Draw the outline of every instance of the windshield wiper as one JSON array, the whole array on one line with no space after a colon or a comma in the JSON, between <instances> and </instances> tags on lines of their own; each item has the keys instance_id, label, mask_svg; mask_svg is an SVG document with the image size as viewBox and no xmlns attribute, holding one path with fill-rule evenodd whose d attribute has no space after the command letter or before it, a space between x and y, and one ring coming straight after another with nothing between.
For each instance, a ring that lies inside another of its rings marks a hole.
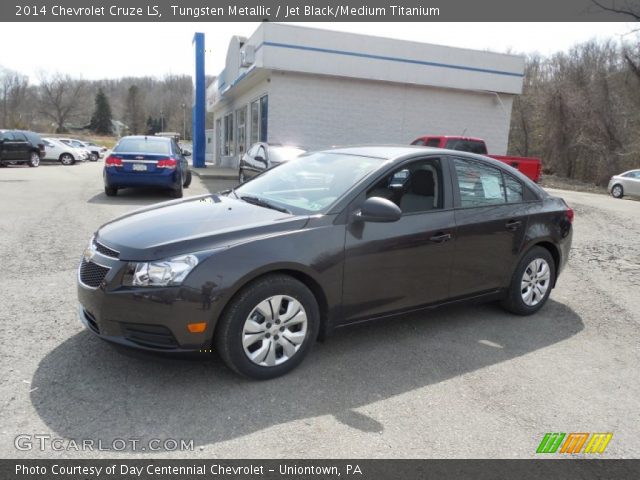
<instances>
[{"instance_id":1,"label":"windshield wiper","mask_svg":"<svg viewBox=\"0 0 640 480\"><path fill-rule=\"evenodd\" d=\"M291 214L291 211L283 207L278 206L273 204L266 200L258 197L244 195L246 196L240 196L239 198L244 201L248 203L282 212L284 213Z\"/></svg>"}]
</instances>

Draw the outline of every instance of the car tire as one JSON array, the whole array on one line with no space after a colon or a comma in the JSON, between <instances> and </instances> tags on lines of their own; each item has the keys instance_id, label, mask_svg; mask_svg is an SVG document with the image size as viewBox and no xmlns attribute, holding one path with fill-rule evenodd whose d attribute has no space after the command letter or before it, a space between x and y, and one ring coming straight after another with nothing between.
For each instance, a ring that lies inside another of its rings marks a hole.
<instances>
[{"instance_id":1,"label":"car tire","mask_svg":"<svg viewBox=\"0 0 640 480\"><path fill-rule=\"evenodd\" d=\"M117 187L113 187L105 186L104 189L106 195L112 197L117 195L118 189Z\"/></svg>"},{"instance_id":2,"label":"car tire","mask_svg":"<svg viewBox=\"0 0 640 480\"><path fill-rule=\"evenodd\" d=\"M30 157L27 163L29 167L38 167L40 163L40 158L39 154L35 152L30 152Z\"/></svg>"},{"instance_id":3,"label":"car tire","mask_svg":"<svg viewBox=\"0 0 640 480\"><path fill-rule=\"evenodd\" d=\"M177 187L171 190L170 193L173 198L182 198L183 196L183 183L184 182L180 181Z\"/></svg>"},{"instance_id":4,"label":"car tire","mask_svg":"<svg viewBox=\"0 0 640 480\"><path fill-rule=\"evenodd\" d=\"M98 157L97 154L93 153L92 152L89 156L89 160L92 162L96 162L98 161Z\"/></svg>"},{"instance_id":5,"label":"car tire","mask_svg":"<svg viewBox=\"0 0 640 480\"><path fill-rule=\"evenodd\" d=\"M502 302L503 308L512 313L519 315L531 315L542 308L550 295L555 277L555 262L549 251L543 247L535 246L522 257L514 274L506 297Z\"/></svg>"},{"instance_id":6,"label":"car tire","mask_svg":"<svg viewBox=\"0 0 640 480\"><path fill-rule=\"evenodd\" d=\"M225 310L218 324L214 338L215 349L227 366L239 374L255 379L264 380L273 378L286 374L299 365L310 350L318 336L320 316L317 300L311 291L301 282L287 275L273 274L261 278L249 284L237 293ZM260 305L270 307L266 315L259 313ZM280 309L278 313L273 314L274 306ZM253 354L257 355L253 360L249 357ZM298 313L290 313L298 309Z\"/></svg>"},{"instance_id":7,"label":"car tire","mask_svg":"<svg viewBox=\"0 0 640 480\"><path fill-rule=\"evenodd\" d=\"M238 183L241 184L245 183L246 181L246 179L244 171L241 168L239 171L238 179Z\"/></svg>"},{"instance_id":8,"label":"car tire","mask_svg":"<svg viewBox=\"0 0 640 480\"><path fill-rule=\"evenodd\" d=\"M186 178L186 179L183 185L183 188L188 188L190 185L192 181L192 174L191 170L187 169Z\"/></svg>"},{"instance_id":9,"label":"car tire","mask_svg":"<svg viewBox=\"0 0 640 480\"><path fill-rule=\"evenodd\" d=\"M69 166L75 164L75 160L73 156L71 154L65 153L60 156L59 160L62 165Z\"/></svg>"},{"instance_id":10,"label":"car tire","mask_svg":"<svg viewBox=\"0 0 640 480\"><path fill-rule=\"evenodd\" d=\"M622 185L620 184L616 184L612 187L611 191L611 195L615 198L620 199L622 199L624 195L624 190Z\"/></svg>"}]
</instances>

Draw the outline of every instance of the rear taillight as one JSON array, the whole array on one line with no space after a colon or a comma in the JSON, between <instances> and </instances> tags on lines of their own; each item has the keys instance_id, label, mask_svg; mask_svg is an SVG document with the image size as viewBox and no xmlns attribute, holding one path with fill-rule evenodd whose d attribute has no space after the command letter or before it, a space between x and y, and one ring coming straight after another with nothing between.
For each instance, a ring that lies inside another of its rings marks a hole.
<instances>
[{"instance_id":1,"label":"rear taillight","mask_svg":"<svg viewBox=\"0 0 640 480\"><path fill-rule=\"evenodd\" d=\"M123 165L122 159L118 157L115 157L110 155L105 161L105 166L110 167L122 167Z\"/></svg>"},{"instance_id":2,"label":"rear taillight","mask_svg":"<svg viewBox=\"0 0 640 480\"><path fill-rule=\"evenodd\" d=\"M158 160L157 164L157 168L161 168L174 169L176 168L177 164L176 160L171 158L167 158L169 159L162 159Z\"/></svg>"},{"instance_id":3,"label":"rear taillight","mask_svg":"<svg viewBox=\"0 0 640 480\"><path fill-rule=\"evenodd\" d=\"M573 223L574 217L574 211L572 208L568 207L567 206L566 215L569 222L569 223Z\"/></svg>"}]
</instances>

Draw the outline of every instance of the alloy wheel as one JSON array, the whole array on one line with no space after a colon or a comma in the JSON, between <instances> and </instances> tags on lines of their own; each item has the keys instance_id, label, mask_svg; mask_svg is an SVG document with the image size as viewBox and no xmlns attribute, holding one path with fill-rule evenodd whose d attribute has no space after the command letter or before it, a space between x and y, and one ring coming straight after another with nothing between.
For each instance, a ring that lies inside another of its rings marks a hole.
<instances>
[{"instance_id":1,"label":"alloy wheel","mask_svg":"<svg viewBox=\"0 0 640 480\"><path fill-rule=\"evenodd\" d=\"M307 334L308 322L306 311L300 302L292 297L284 295L275 295L264 300L254 307L244 323L242 337L242 342L245 354L254 363L261 366L270 367L283 364L292 358L304 343Z\"/></svg>"},{"instance_id":2,"label":"alloy wheel","mask_svg":"<svg viewBox=\"0 0 640 480\"><path fill-rule=\"evenodd\" d=\"M533 307L543 300L550 284L550 269L546 260L541 258L536 258L528 265L523 274L521 282L521 294L523 302L528 306Z\"/></svg>"},{"instance_id":3,"label":"alloy wheel","mask_svg":"<svg viewBox=\"0 0 640 480\"><path fill-rule=\"evenodd\" d=\"M622 195L622 187L619 185L615 185L612 190L612 195L617 198L620 198Z\"/></svg>"}]
</instances>

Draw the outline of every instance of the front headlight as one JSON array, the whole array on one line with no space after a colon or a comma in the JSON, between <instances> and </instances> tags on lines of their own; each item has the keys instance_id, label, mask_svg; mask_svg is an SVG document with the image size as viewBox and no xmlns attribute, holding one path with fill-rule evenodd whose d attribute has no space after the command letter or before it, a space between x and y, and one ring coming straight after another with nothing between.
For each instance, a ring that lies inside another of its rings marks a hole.
<instances>
[{"instance_id":1,"label":"front headlight","mask_svg":"<svg viewBox=\"0 0 640 480\"><path fill-rule=\"evenodd\" d=\"M134 269L131 281L132 286L145 287L180 285L191 271L198 263L198 258L194 255L189 254L180 256L165 260L133 264Z\"/></svg>"}]
</instances>

